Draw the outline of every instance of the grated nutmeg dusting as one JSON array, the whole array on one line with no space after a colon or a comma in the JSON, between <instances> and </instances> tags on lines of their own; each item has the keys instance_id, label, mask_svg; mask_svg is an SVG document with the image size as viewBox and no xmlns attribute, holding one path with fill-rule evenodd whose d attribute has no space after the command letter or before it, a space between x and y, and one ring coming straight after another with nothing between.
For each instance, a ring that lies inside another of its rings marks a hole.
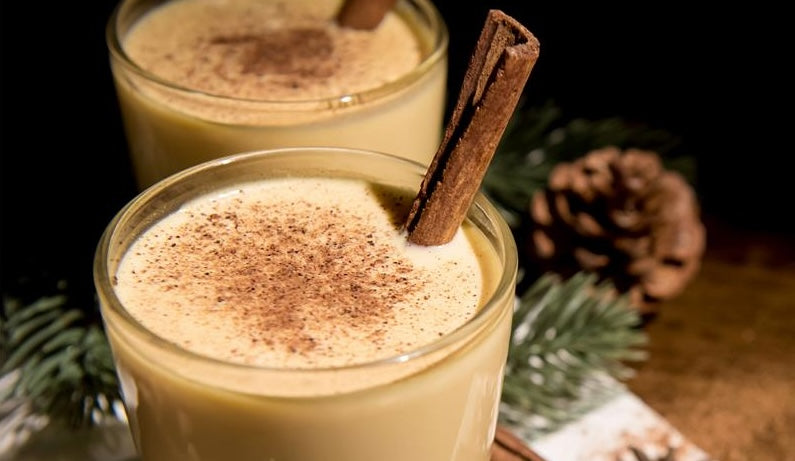
<instances>
[{"instance_id":1,"label":"grated nutmeg dusting","mask_svg":"<svg viewBox=\"0 0 795 461\"><path fill-rule=\"evenodd\" d=\"M255 100L307 100L337 97L379 87L406 75L420 63L423 54L422 45L407 23L392 12L377 29L362 31L337 26L335 19L335 2L260 0L209 1L199 0L182 0L158 6L140 19L123 39L124 51L142 68L178 85L216 95Z\"/></svg>"},{"instance_id":2,"label":"grated nutmeg dusting","mask_svg":"<svg viewBox=\"0 0 795 461\"><path fill-rule=\"evenodd\" d=\"M157 333L199 353L246 363L304 367L349 364L397 354L424 344L464 323L478 308L481 278L475 255L460 258L460 251L451 257L430 249L420 258L408 257L405 239L399 228L412 197L376 189L360 181L294 179L273 181L215 195L212 200L195 201L157 225L134 244L117 273L120 297L136 318Z\"/></svg>"}]
</instances>

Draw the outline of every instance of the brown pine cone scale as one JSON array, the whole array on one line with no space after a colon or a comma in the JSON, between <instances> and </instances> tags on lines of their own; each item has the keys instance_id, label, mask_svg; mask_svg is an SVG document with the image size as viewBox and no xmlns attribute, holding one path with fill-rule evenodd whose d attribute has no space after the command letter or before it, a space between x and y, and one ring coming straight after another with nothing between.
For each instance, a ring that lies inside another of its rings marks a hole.
<instances>
[{"instance_id":1,"label":"brown pine cone scale","mask_svg":"<svg viewBox=\"0 0 795 461\"><path fill-rule=\"evenodd\" d=\"M597 272L605 279L611 279L619 291L629 293L634 304L644 313L653 312L658 302L678 296L697 271L705 248L705 229L700 219L699 204L692 188L680 174L665 169L656 152L633 149L621 150L613 146L593 151L575 161L557 165L550 174L547 188L536 192L528 206L532 227L527 250L542 270L570 275L581 270Z\"/></svg>"}]
</instances>

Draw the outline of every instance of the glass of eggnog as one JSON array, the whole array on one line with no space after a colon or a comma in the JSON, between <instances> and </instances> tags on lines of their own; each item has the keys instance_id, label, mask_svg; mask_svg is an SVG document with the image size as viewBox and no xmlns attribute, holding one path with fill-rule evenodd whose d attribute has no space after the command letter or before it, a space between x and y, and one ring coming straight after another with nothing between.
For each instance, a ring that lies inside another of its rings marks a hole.
<instances>
[{"instance_id":1,"label":"glass of eggnog","mask_svg":"<svg viewBox=\"0 0 795 461\"><path fill-rule=\"evenodd\" d=\"M277 148L232 155L190 167L154 184L128 203L110 222L97 248L93 274L133 438L143 461L265 461L488 461L497 422L504 368L509 343L517 269L517 250L509 227L484 195L477 196L451 243L423 247L407 241L404 222L426 168L423 164L395 156L352 148Z\"/></svg>"},{"instance_id":2,"label":"glass of eggnog","mask_svg":"<svg viewBox=\"0 0 795 461\"><path fill-rule=\"evenodd\" d=\"M428 164L440 143L444 115L447 72L448 29L430 0L399 0L375 28L363 30L340 26L335 19L342 1L336 0L122 0L109 20L106 35L112 71L135 176L141 189L183 168L227 154L252 150L311 145L360 148L397 154Z\"/></svg>"}]
</instances>

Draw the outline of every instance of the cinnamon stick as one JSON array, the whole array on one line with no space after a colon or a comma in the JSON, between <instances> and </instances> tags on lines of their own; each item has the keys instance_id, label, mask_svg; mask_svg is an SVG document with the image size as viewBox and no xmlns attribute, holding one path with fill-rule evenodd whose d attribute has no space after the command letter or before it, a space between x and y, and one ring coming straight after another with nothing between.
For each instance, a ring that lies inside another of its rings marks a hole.
<instances>
[{"instance_id":1,"label":"cinnamon stick","mask_svg":"<svg viewBox=\"0 0 795 461\"><path fill-rule=\"evenodd\" d=\"M499 10L490 10L468 66L455 108L446 128L442 142L424 178L419 192L413 203L406 224L409 242L427 246L440 245L450 241L463 221L476 194L501 138L514 111L532 69L539 55L539 44L536 38L518 21Z\"/></svg>"},{"instance_id":2,"label":"cinnamon stick","mask_svg":"<svg viewBox=\"0 0 795 461\"><path fill-rule=\"evenodd\" d=\"M507 428L498 425L496 432L494 443L491 452L491 461L545 461L542 457L536 453L521 440L512 433Z\"/></svg>"},{"instance_id":3,"label":"cinnamon stick","mask_svg":"<svg viewBox=\"0 0 795 461\"><path fill-rule=\"evenodd\" d=\"M346 0L343 4L337 16L337 22L340 26L358 29L373 29L379 25L385 15L395 4L397 0Z\"/></svg>"}]
</instances>

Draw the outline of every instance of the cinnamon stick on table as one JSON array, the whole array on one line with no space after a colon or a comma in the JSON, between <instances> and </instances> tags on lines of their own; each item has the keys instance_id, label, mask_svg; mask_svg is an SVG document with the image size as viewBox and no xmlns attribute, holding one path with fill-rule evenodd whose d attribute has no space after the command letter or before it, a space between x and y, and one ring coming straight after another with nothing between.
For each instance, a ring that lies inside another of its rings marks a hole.
<instances>
[{"instance_id":1,"label":"cinnamon stick on table","mask_svg":"<svg viewBox=\"0 0 795 461\"><path fill-rule=\"evenodd\" d=\"M503 426L498 425L496 431L495 440L492 446L490 461L545 461L543 458L531 449L519 438Z\"/></svg>"},{"instance_id":2,"label":"cinnamon stick on table","mask_svg":"<svg viewBox=\"0 0 795 461\"><path fill-rule=\"evenodd\" d=\"M397 0L346 0L337 15L337 23L341 26L356 29L373 29L379 25L385 15L395 4Z\"/></svg>"},{"instance_id":3,"label":"cinnamon stick on table","mask_svg":"<svg viewBox=\"0 0 795 461\"><path fill-rule=\"evenodd\" d=\"M539 44L536 38L518 21L499 10L490 10L467 69L457 103L446 129L443 140L424 178L407 220L408 240L413 243L428 246L444 244L451 240L465 217L512 115L539 54Z\"/></svg>"}]
</instances>

